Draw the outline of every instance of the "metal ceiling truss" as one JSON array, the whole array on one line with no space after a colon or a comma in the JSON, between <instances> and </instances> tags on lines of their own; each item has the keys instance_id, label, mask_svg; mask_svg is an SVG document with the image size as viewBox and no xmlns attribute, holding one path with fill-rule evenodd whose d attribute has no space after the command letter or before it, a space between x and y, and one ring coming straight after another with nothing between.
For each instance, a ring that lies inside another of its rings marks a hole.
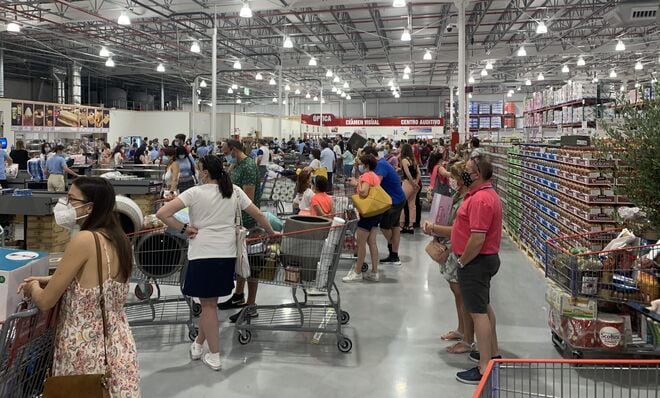
<instances>
[{"instance_id":1,"label":"metal ceiling truss","mask_svg":"<svg viewBox=\"0 0 660 398\"><path fill-rule=\"evenodd\" d=\"M330 7L333 9L332 16L347 37L362 60L364 60L368 50L357 29L350 16L349 12L344 10L345 6Z\"/></svg>"}]
</instances>

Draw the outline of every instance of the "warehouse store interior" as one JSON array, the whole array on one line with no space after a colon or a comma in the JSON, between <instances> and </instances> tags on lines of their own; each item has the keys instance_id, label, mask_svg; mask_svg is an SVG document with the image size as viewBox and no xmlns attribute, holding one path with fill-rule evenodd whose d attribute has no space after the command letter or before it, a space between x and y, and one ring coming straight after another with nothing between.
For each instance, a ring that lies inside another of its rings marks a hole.
<instances>
[{"instance_id":1,"label":"warehouse store interior","mask_svg":"<svg viewBox=\"0 0 660 398\"><path fill-rule=\"evenodd\" d=\"M393 0L368 2L325 0L0 0L0 397L55 397L74 376L110 373L110 396L177 397L201 396L258 397L418 397L443 394L449 397L656 396L660 382L660 83L660 5L657 0ZM96 299L101 296L96 275L115 279L104 282L111 333ZM222 182L225 178L236 186L227 205ZM214 260L217 272L201 271L202 262ZM219 217L201 227L200 213ZM103 357L108 338L112 339L109 362ZM101 218L92 209L110 206ZM214 293L197 293L201 284Z\"/></svg>"}]
</instances>

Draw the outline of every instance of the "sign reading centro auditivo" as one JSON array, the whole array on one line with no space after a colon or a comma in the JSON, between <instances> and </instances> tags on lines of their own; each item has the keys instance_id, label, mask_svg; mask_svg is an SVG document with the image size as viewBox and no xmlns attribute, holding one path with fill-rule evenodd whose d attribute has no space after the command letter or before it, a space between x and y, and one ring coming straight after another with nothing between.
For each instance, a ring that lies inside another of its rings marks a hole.
<instances>
[{"instance_id":1,"label":"sign reading centro auditivo","mask_svg":"<svg viewBox=\"0 0 660 398\"><path fill-rule=\"evenodd\" d=\"M377 127L381 126L388 127L440 127L444 126L444 118L338 118L331 114L323 114L323 125L330 127ZM303 114L300 121L304 124L320 126L321 116L320 114L307 115Z\"/></svg>"}]
</instances>

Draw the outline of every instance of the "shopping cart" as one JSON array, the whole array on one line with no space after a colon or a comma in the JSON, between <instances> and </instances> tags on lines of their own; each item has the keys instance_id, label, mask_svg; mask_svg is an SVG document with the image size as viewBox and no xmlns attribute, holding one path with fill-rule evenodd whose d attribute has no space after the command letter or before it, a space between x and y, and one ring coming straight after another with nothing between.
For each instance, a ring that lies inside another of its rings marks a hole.
<instances>
[{"instance_id":1,"label":"shopping cart","mask_svg":"<svg viewBox=\"0 0 660 398\"><path fill-rule=\"evenodd\" d=\"M563 398L648 398L660 396L660 360L568 360L530 359L491 360L472 398L524 398L528 397Z\"/></svg>"},{"instance_id":2,"label":"shopping cart","mask_svg":"<svg viewBox=\"0 0 660 398\"><path fill-rule=\"evenodd\" d=\"M191 340L197 337L198 330L194 325L193 318L201 313L201 305L181 293L187 265L187 255L188 243L186 237L176 232L164 228L139 231L130 236L134 254L134 264L131 280L135 285L134 293L137 300L126 302L125 309L130 326L169 325L186 325L189 331L188 335ZM176 294L168 290L165 295L161 288L166 286L175 288Z\"/></svg>"},{"instance_id":3,"label":"shopping cart","mask_svg":"<svg viewBox=\"0 0 660 398\"><path fill-rule=\"evenodd\" d=\"M343 188L335 191L332 196L334 217L339 217L346 220L346 226L342 242L342 249L340 259L350 262L351 268L357 257L357 246L356 233L359 216L354 206L351 196L355 191L355 187ZM362 268L362 272L368 271L368 263L363 263Z\"/></svg>"},{"instance_id":4,"label":"shopping cart","mask_svg":"<svg viewBox=\"0 0 660 398\"><path fill-rule=\"evenodd\" d=\"M352 341L342 333L342 326L348 323L350 319L349 313L341 309L340 294L334 280L341 250L341 241L345 231L345 225L334 227L326 227L289 233L276 237L263 237L248 240L248 254L251 270L251 278L259 283L281 286L291 288L293 302L280 305L254 305L246 307L241 313L236 323L237 337L240 344L248 344L251 340L253 331L265 330L274 331L292 331L336 334L338 350L345 353L352 349ZM313 288L324 292L326 297L315 302L308 301L307 290ZM302 301L297 295L298 289L303 291ZM248 316L254 311L258 312L258 317Z\"/></svg>"},{"instance_id":5,"label":"shopping cart","mask_svg":"<svg viewBox=\"0 0 660 398\"><path fill-rule=\"evenodd\" d=\"M624 302L631 301L647 304L660 297L660 267L656 259L660 257L660 243L641 246L639 238L635 238L624 248L609 250L602 250L621 230L612 229L603 231L557 238L548 240L546 244L546 276L568 291L575 297L580 296L591 297L599 300Z\"/></svg>"},{"instance_id":6,"label":"shopping cart","mask_svg":"<svg viewBox=\"0 0 660 398\"><path fill-rule=\"evenodd\" d=\"M24 398L40 396L44 382L52 363L53 355L54 341L59 311L59 304L47 311L43 312L34 307L29 307L29 303L24 302L19 307L18 311L6 319L0 330L0 397Z\"/></svg>"}]
</instances>

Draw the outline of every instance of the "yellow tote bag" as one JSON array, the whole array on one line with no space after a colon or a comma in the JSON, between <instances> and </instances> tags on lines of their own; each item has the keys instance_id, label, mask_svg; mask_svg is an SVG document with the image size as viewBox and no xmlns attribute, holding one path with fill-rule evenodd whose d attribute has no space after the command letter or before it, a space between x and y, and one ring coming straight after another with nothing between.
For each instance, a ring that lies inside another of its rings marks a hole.
<instances>
[{"instance_id":1,"label":"yellow tote bag","mask_svg":"<svg viewBox=\"0 0 660 398\"><path fill-rule=\"evenodd\" d=\"M354 194L352 197L353 202L361 217L371 217L382 214L389 210L392 206L392 199L381 186L371 186L367 197L362 197L358 194Z\"/></svg>"},{"instance_id":2,"label":"yellow tote bag","mask_svg":"<svg viewBox=\"0 0 660 398\"><path fill-rule=\"evenodd\" d=\"M317 176L322 176L326 178L327 180L328 176L328 173L327 168L323 167L317 169L312 172L312 176L316 177Z\"/></svg>"}]
</instances>

